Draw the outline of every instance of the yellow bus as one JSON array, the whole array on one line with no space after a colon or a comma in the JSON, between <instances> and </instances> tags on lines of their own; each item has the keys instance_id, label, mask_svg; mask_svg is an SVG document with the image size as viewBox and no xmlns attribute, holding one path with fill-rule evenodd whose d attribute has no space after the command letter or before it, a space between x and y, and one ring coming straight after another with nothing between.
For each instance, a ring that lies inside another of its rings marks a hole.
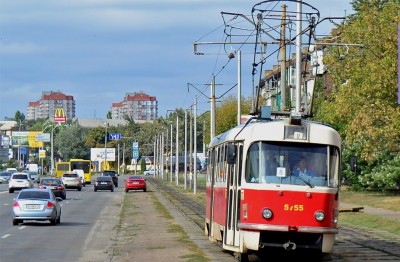
<instances>
[{"instance_id":1,"label":"yellow bus","mask_svg":"<svg viewBox=\"0 0 400 262\"><path fill-rule=\"evenodd\" d=\"M68 171L72 171L75 169L79 169L83 170L86 184L91 184L92 174L92 170L93 168L92 163L90 160L80 159L70 159L70 161L68 162L57 162L55 167L56 171L56 177L61 177L64 172Z\"/></svg>"},{"instance_id":2,"label":"yellow bus","mask_svg":"<svg viewBox=\"0 0 400 262\"><path fill-rule=\"evenodd\" d=\"M68 162L56 162L55 171L55 176L58 178L60 178L64 172L69 171L70 171L70 163Z\"/></svg>"},{"instance_id":3,"label":"yellow bus","mask_svg":"<svg viewBox=\"0 0 400 262\"><path fill-rule=\"evenodd\" d=\"M93 168L91 160L77 159L70 159L69 164L70 162L70 170L68 171L72 171L75 169L81 169L84 171L85 181L86 184L91 184L92 174L92 170Z\"/></svg>"}]
</instances>

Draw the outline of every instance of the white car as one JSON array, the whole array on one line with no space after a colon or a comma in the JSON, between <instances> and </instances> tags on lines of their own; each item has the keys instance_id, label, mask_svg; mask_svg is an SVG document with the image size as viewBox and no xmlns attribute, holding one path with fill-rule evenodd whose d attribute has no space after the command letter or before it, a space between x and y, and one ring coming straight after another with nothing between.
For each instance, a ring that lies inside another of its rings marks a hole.
<instances>
[{"instance_id":1,"label":"white car","mask_svg":"<svg viewBox=\"0 0 400 262\"><path fill-rule=\"evenodd\" d=\"M142 173L146 176L153 175L154 177L155 173L155 171L152 167L151 169L145 171Z\"/></svg>"},{"instance_id":2,"label":"white car","mask_svg":"<svg viewBox=\"0 0 400 262\"><path fill-rule=\"evenodd\" d=\"M77 173L80 178L81 178L82 185L84 188L86 184L84 170L80 169L74 169L73 172Z\"/></svg>"},{"instance_id":3,"label":"white car","mask_svg":"<svg viewBox=\"0 0 400 262\"><path fill-rule=\"evenodd\" d=\"M14 193L14 190L20 190L26 188L33 188L34 186L32 181L27 173L21 172L14 172L11 176L9 182L9 193Z\"/></svg>"}]
</instances>

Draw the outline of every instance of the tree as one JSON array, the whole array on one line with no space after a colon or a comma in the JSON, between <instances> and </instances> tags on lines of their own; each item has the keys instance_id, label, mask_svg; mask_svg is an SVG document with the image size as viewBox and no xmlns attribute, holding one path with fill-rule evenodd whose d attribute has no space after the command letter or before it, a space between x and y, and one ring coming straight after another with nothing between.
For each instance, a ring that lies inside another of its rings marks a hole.
<instances>
[{"instance_id":1,"label":"tree","mask_svg":"<svg viewBox=\"0 0 400 262\"><path fill-rule=\"evenodd\" d=\"M360 0L352 2L358 12L350 18L348 22L334 30L332 34L343 43L350 43L363 44L362 48L351 46L330 47L324 59L334 83L332 92L328 99L321 104L316 118L333 125L338 129L344 140L345 150L352 152L365 164L364 172L369 172L384 159L393 159L400 151L400 146L398 142L400 137L400 109L397 103L397 29L400 22L400 1L385 1L381 0L367 1Z\"/></svg>"},{"instance_id":2,"label":"tree","mask_svg":"<svg viewBox=\"0 0 400 262\"><path fill-rule=\"evenodd\" d=\"M87 131L76 123L75 123L70 126L62 128L59 133L55 136L54 141L54 146L56 147L60 157L64 160L68 160L72 158L90 159L90 147L87 147L85 143L85 139Z\"/></svg>"}]
</instances>

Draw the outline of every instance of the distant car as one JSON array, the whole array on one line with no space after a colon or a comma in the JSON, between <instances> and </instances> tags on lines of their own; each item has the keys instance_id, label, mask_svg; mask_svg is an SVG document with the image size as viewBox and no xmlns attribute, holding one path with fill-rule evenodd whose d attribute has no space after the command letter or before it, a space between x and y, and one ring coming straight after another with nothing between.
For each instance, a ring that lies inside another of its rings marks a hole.
<instances>
[{"instance_id":1,"label":"distant car","mask_svg":"<svg viewBox=\"0 0 400 262\"><path fill-rule=\"evenodd\" d=\"M63 174L61 178L61 179L67 189L72 188L74 188L78 190L79 191L81 191L82 187L82 183L81 179L77 173L75 172L69 171L64 173Z\"/></svg>"},{"instance_id":2,"label":"distant car","mask_svg":"<svg viewBox=\"0 0 400 262\"><path fill-rule=\"evenodd\" d=\"M39 176L38 172L30 171L29 170L28 175L29 175L31 180L34 182L40 181L39 180Z\"/></svg>"},{"instance_id":3,"label":"distant car","mask_svg":"<svg viewBox=\"0 0 400 262\"><path fill-rule=\"evenodd\" d=\"M110 190L112 193L114 190L114 182L113 182L111 177L109 176L100 176L96 178L94 185L94 192L96 192L99 190Z\"/></svg>"},{"instance_id":4,"label":"distant car","mask_svg":"<svg viewBox=\"0 0 400 262\"><path fill-rule=\"evenodd\" d=\"M19 190L27 188L33 188L34 186L32 181L27 173L21 172L14 172L11 176L9 182L9 193L14 193L15 190Z\"/></svg>"},{"instance_id":5,"label":"distant car","mask_svg":"<svg viewBox=\"0 0 400 262\"><path fill-rule=\"evenodd\" d=\"M155 175L155 171L154 168L150 168L152 169L146 170L142 173L146 176L153 175Z\"/></svg>"},{"instance_id":6,"label":"distant car","mask_svg":"<svg viewBox=\"0 0 400 262\"><path fill-rule=\"evenodd\" d=\"M111 177L113 182L114 182L115 187L118 187L118 175L116 171L114 170L104 170L102 174L104 176L109 176Z\"/></svg>"},{"instance_id":7,"label":"distant car","mask_svg":"<svg viewBox=\"0 0 400 262\"><path fill-rule=\"evenodd\" d=\"M133 176L128 176L128 177L125 182L125 192L129 192L131 190L143 190L145 193L147 190L146 180L143 176L137 175L131 175Z\"/></svg>"},{"instance_id":8,"label":"distant car","mask_svg":"<svg viewBox=\"0 0 400 262\"><path fill-rule=\"evenodd\" d=\"M64 201L66 198L66 189L61 179L57 178L42 178L39 183L38 186L39 189L49 189L53 192L56 197L61 197Z\"/></svg>"},{"instance_id":9,"label":"distant car","mask_svg":"<svg viewBox=\"0 0 400 262\"><path fill-rule=\"evenodd\" d=\"M15 168L7 168L6 170L7 172L11 172L12 173L17 172L17 169Z\"/></svg>"},{"instance_id":10,"label":"distant car","mask_svg":"<svg viewBox=\"0 0 400 262\"><path fill-rule=\"evenodd\" d=\"M63 199L55 196L50 189L43 189L33 188L31 189L24 189L20 191L18 195L13 201L12 219L13 225L17 225L27 220L42 221L49 220L53 226L61 222L61 207L59 203Z\"/></svg>"},{"instance_id":11,"label":"distant car","mask_svg":"<svg viewBox=\"0 0 400 262\"><path fill-rule=\"evenodd\" d=\"M82 182L82 186L85 187L86 185L84 170L82 169L74 169L73 172L76 172L81 179Z\"/></svg>"},{"instance_id":12,"label":"distant car","mask_svg":"<svg viewBox=\"0 0 400 262\"><path fill-rule=\"evenodd\" d=\"M1 172L0 173L0 182L3 183L8 183L11 176L11 172L3 171Z\"/></svg>"}]
</instances>

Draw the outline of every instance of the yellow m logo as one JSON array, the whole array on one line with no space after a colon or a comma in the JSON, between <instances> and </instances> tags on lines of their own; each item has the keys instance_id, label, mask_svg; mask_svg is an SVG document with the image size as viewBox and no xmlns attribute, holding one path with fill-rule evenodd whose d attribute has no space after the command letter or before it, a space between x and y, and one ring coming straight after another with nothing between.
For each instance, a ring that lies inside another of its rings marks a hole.
<instances>
[{"instance_id":1,"label":"yellow m logo","mask_svg":"<svg viewBox=\"0 0 400 262\"><path fill-rule=\"evenodd\" d=\"M54 121L57 122L62 122L62 123L66 122L66 117L65 112L63 108L56 108L54 116Z\"/></svg>"}]
</instances>

